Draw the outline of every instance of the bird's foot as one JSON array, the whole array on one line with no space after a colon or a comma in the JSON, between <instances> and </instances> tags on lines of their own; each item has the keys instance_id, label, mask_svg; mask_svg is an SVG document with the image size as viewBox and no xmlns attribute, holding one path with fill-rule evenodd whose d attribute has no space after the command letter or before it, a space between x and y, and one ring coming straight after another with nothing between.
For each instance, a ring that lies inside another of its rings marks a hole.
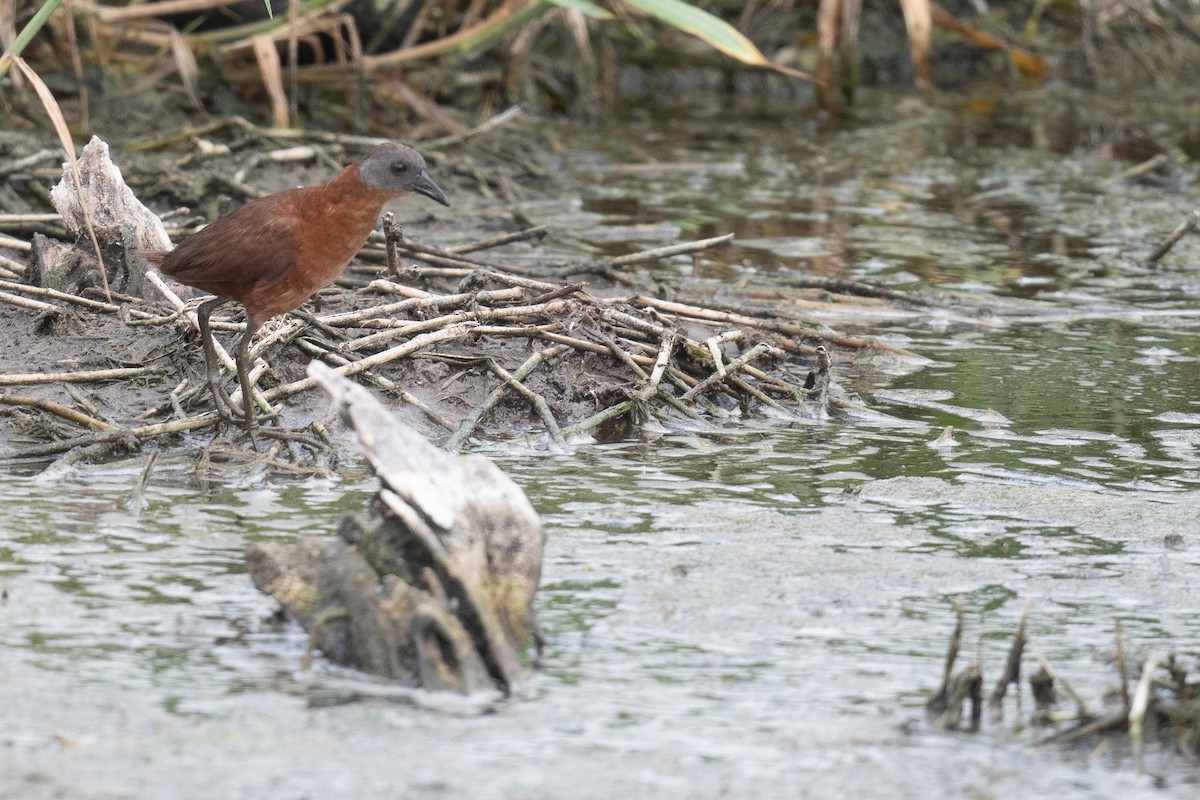
<instances>
[{"instance_id":1,"label":"bird's foot","mask_svg":"<svg viewBox=\"0 0 1200 800\"><path fill-rule=\"evenodd\" d=\"M233 424L245 424L245 418L243 410L235 404L229 395L219 388L211 387L215 410L224 421Z\"/></svg>"}]
</instances>

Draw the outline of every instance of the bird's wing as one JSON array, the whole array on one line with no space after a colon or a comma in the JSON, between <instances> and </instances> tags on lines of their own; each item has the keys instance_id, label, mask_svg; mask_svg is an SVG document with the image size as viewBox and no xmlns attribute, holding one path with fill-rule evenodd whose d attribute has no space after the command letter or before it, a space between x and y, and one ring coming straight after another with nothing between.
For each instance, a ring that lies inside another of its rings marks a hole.
<instances>
[{"instance_id":1,"label":"bird's wing","mask_svg":"<svg viewBox=\"0 0 1200 800\"><path fill-rule=\"evenodd\" d=\"M227 284L270 286L285 277L293 264L296 251L297 220L287 212L289 204L279 202L279 195L251 202L218 219L187 239L161 258L160 271L190 285Z\"/></svg>"}]
</instances>

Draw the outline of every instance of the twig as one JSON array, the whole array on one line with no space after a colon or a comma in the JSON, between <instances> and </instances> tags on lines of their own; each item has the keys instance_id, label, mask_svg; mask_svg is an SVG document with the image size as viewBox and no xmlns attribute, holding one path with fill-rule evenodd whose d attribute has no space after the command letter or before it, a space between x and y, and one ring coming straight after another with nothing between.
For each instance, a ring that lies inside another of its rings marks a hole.
<instances>
[{"instance_id":1,"label":"twig","mask_svg":"<svg viewBox=\"0 0 1200 800\"><path fill-rule=\"evenodd\" d=\"M548 316L566 313L575 302L571 300L559 300L537 305L513 306L489 309L481 308L476 311L459 311L429 320L420 321L361 337L346 344L345 350L356 351L403 336L443 327L450 324L469 321L509 320L537 314Z\"/></svg>"},{"instance_id":2,"label":"twig","mask_svg":"<svg viewBox=\"0 0 1200 800\"><path fill-rule=\"evenodd\" d=\"M19 277L24 274L26 268L24 264L0 255L0 266L10 277L14 278Z\"/></svg>"},{"instance_id":3,"label":"twig","mask_svg":"<svg viewBox=\"0 0 1200 800\"><path fill-rule=\"evenodd\" d=\"M672 352L680 337L673 331L663 331L659 351L654 360L654 365L644 386L637 393L637 398L644 402L657 395L673 408L699 422L707 423L697 410L661 387L663 375L675 379L679 369L670 366ZM630 355L613 342L610 351L621 361L628 359L628 363L644 378L648 377Z\"/></svg>"},{"instance_id":4,"label":"twig","mask_svg":"<svg viewBox=\"0 0 1200 800\"><path fill-rule=\"evenodd\" d=\"M383 225L386 245L387 269L389 274L397 278L400 274L399 259L397 253L397 243L404 241L404 235L400 226L395 220L394 212L389 211L384 214Z\"/></svg>"},{"instance_id":5,"label":"twig","mask_svg":"<svg viewBox=\"0 0 1200 800\"><path fill-rule=\"evenodd\" d=\"M18 295L14 295L6 292L0 292L0 302L5 302L17 306L49 314L54 316L58 316L62 314L64 310L60 307L52 304Z\"/></svg>"},{"instance_id":6,"label":"twig","mask_svg":"<svg viewBox=\"0 0 1200 800\"><path fill-rule=\"evenodd\" d=\"M1070 729L1054 733L1037 741L1038 744L1055 743L1069 744L1077 742L1093 734L1122 727L1128 724L1128 716L1119 709L1094 718L1090 716L1085 717L1083 722L1075 727Z\"/></svg>"},{"instance_id":7,"label":"twig","mask_svg":"<svg viewBox=\"0 0 1200 800\"><path fill-rule=\"evenodd\" d=\"M583 291L587 284L584 282L578 282L564 285L558 289L546 292L533 298L529 302L530 306L548 302L562 297L578 293Z\"/></svg>"},{"instance_id":8,"label":"twig","mask_svg":"<svg viewBox=\"0 0 1200 800\"><path fill-rule=\"evenodd\" d=\"M835 337L814 328L794 323L764 318L757 318L740 313L710 309L676 302L662 300L642 295L627 299L631 305L646 307L710 323L733 324L758 329L775 331L786 335L829 340L840 346L856 349L867 347L868 341L858 337ZM906 350L884 342L873 340L868 344L879 349L905 356L912 356Z\"/></svg>"},{"instance_id":9,"label":"twig","mask_svg":"<svg viewBox=\"0 0 1200 800\"><path fill-rule=\"evenodd\" d=\"M492 409L506 394L510 384L507 379L490 393L485 402L469 413L444 445L445 449L451 452L457 452L465 441L469 438L485 414ZM510 377L520 381L527 377L530 372L540 364L566 350L566 346L555 346L532 354Z\"/></svg>"},{"instance_id":10,"label":"twig","mask_svg":"<svg viewBox=\"0 0 1200 800\"><path fill-rule=\"evenodd\" d=\"M1123 635L1122 623L1119 618L1115 620L1115 634L1116 656L1118 671L1120 678L1120 691L1123 709L1127 714L1131 713L1131 700L1129 692L1129 679Z\"/></svg>"},{"instance_id":11,"label":"twig","mask_svg":"<svg viewBox=\"0 0 1200 800\"><path fill-rule=\"evenodd\" d=\"M48 399L0 394L0 404L36 408L49 412L74 423L102 431L115 430L116 426L106 423L56 402Z\"/></svg>"},{"instance_id":12,"label":"twig","mask_svg":"<svg viewBox=\"0 0 1200 800\"><path fill-rule=\"evenodd\" d=\"M609 351L620 361L632 370L640 380L646 380L650 377L635 360L609 336L600 333L598 337L605 344Z\"/></svg>"},{"instance_id":13,"label":"twig","mask_svg":"<svg viewBox=\"0 0 1200 800\"><path fill-rule=\"evenodd\" d=\"M525 295L525 290L518 288L505 289L472 293L459 293L451 295L431 295L422 291L422 296L352 312L333 314L317 318L323 324L338 327L355 327L366 321L375 320L401 312L432 310L463 305L469 302L475 302L484 305L522 299ZM400 326L411 324L412 320L387 320ZM370 285L374 287L384 282L376 281Z\"/></svg>"},{"instance_id":14,"label":"twig","mask_svg":"<svg viewBox=\"0 0 1200 800\"><path fill-rule=\"evenodd\" d=\"M268 348L277 342L289 339L299 334L307 328L309 321L304 318L310 315L300 313L295 315L297 319L290 320L271 331L252 346L249 351L248 356L250 363L255 365L260 375L262 370L269 368L268 364L259 357Z\"/></svg>"},{"instance_id":15,"label":"twig","mask_svg":"<svg viewBox=\"0 0 1200 800\"><path fill-rule=\"evenodd\" d=\"M782 405L764 393L756 387L750 384L740 377L735 375L730 375L727 380L731 385L755 398L761 403L779 412L786 414L792 413Z\"/></svg>"},{"instance_id":16,"label":"twig","mask_svg":"<svg viewBox=\"0 0 1200 800\"><path fill-rule=\"evenodd\" d=\"M609 420L629 411L635 405L633 400L624 400L593 415L577 423L568 426L562 429L563 436L568 438L578 435L598 426Z\"/></svg>"},{"instance_id":17,"label":"twig","mask_svg":"<svg viewBox=\"0 0 1200 800\"><path fill-rule=\"evenodd\" d=\"M338 368L334 373L345 376L350 376L408 355L432 343L466 337L476 325L472 322L461 322L413 338L405 343ZM316 380L310 377L272 388L263 394L266 401L271 402L288 397L316 386Z\"/></svg>"},{"instance_id":18,"label":"twig","mask_svg":"<svg viewBox=\"0 0 1200 800\"><path fill-rule=\"evenodd\" d=\"M154 466L161 452L156 446L148 454L146 462L125 503L126 508L138 511L143 510L146 504L145 497L145 489Z\"/></svg>"},{"instance_id":19,"label":"twig","mask_svg":"<svg viewBox=\"0 0 1200 800\"><path fill-rule=\"evenodd\" d=\"M370 282L367 286L368 290L383 293L400 295L410 299L437 297L434 293L421 289L385 279L378 279Z\"/></svg>"},{"instance_id":20,"label":"twig","mask_svg":"<svg viewBox=\"0 0 1200 800\"><path fill-rule=\"evenodd\" d=\"M942 684L943 691L949 688L954 667L961 644L961 638L963 633L965 612L962 599L958 598L955 602L955 617L956 623L950 640L944 665Z\"/></svg>"},{"instance_id":21,"label":"twig","mask_svg":"<svg viewBox=\"0 0 1200 800\"><path fill-rule=\"evenodd\" d=\"M0 247L6 248L23 252L31 252L32 248L32 243L0 233Z\"/></svg>"},{"instance_id":22,"label":"twig","mask_svg":"<svg viewBox=\"0 0 1200 800\"><path fill-rule=\"evenodd\" d=\"M72 294L48 288L39 287L8 281L0 281L0 289L38 297L43 297L61 300L90 308L95 310L115 313L120 311L120 307L112 303L93 300Z\"/></svg>"},{"instance_id":23,"label":"twig","mask_svg":"<svg viewBox=\"0 0 1200 800\"><path fill-rule=\"evenodd\" d=\"M523 108L519 105L515 105L506 109L489 119L465 132L435 139L422 143L423 147L432 150L444 149L451 146L463 143L471 139L504 125L520 116L523 112Z\"/></svg>"},{"instance_id":24,"label":"twig","mask_svg":"<svg viewBox=\"0 0 1200 800\"><path fill-rule=\"evenodd\" d=\"M395 246L397 250L418 259L451 267L468 267L477 269L501 271L497 265L469 257L461 253L448 250L424 243L407 240L396 241Z\"/></svg>"},{"instance_id":25,"label":"twig","mask_svg":"<svg viewBox=\"0 0 1200 800\"><path fill-rule=\"evenodd\" d=\"M512 233L500 235L492 238L446 248L446 253L465 254L470 253L536 238L540 240L546 236L547 230L546 225L537 225Z\"/></svg>"},{"instance_id":26,"label":"twig","mask_svg":"<svg viewBox=\"0 0 1200 800\"><path fill-rule=\"evenodd\" d=\"M515 390L531 402L542 419L552 440L559 447L565 448L566 444L557 421L543 396L525 386L521 381L502 367L493 359L488 359L488 366L499 377L510 385Z\"/></svg>"},{"instance_id":27,"label":"twig","mask_svg":"<svg viewBox=\"0 0 1200 800\"><path fill-rule=\"evenodd\" d=\"M1091 718L1092 716L1085 701L1074 689L1068 682L1059 675L1049 661L1043 657L1040 653L1035 652L1031 653L1045 671L1052 681L1058 682L1076 704L1078 715L1083 718Z\"/></svg>"},{"instance_id":28,"label":"twig","mask_svg":"<svg viewBox=\"0 0 1200 800\"><path fill-rule=\"evenodd\" d=\"M599 269L611 269L674 256L698 252L717 247L731 242L735 236L733 232L716 237L658 247L600 261L587 262L579 264L566 265L567 275Z\"/></svg>"},{"instance_id":29,"label":"twig","mask_svg":"<svg viewBox=\"0 0 1200 800\"><path fill-rule=\"evenodd\" d=\"M989 699L989 706L994 713L999 713L1009 684L1016 686L1019 691L1021 661L1026 641L1026 631L1031 605L1031 601L1028 597L1025 602L1021 619L1016 633L1011 644L1004 670L999 678Z\"/></svg>"},{"instance_id":30,"label":"twig","mask_svg":"<svg viewBox=\"0 0 1200 800\"><path fill-rule=\"evenodd\" d=\"M62 223L62 216L57 213L44 213L40 214L0 214L0 227L22 229L26 226L35 226L47 223Z\"/></svg>"},{"instance_id":31,"label":"twig","mask_svg":"<svg viewBox=\"0 0 1200 800\"><path fill-rule=\"evenodd\" d=\"M409 392L400 388L394 381L368 370L362 373L382 389L393 393L406 403L417 408L436 424L450 432L456 428L430 406ZM336 366L348 365L358 358L348 358L319 342L306 338L297 338L294 344L308 354L319 357Z\"/></svg>"},{"instance_id":32,"label":"twig","mask_svg":"<svg viewBox=\"0 0 1200 800\"><path fill-rule=\"evenodd\" d=\"M798 288L820 289L832 293L891 300L924 307L931 305L929 301L906 292L896 290L869 283L818 276L804 276L802 277L779 277L775 278L783 285Z\"/></svg>"},{"instance_id":33,"label":"twig","mask_svg":"<svg viewBox=\"0 0 1200 800\"><path fill-rule=\"evenodd\" d=\"M0 374L0 386L8 386L53 383L88 382L121 379L156 373L159 369L152 367L134 367L72 372L8 374Z\"/></svg>"},{"instance_id":34,"label":"twig","mask_svg":"<svg viewBox=\"0 0 1200 800\"><path fill-rule=\"evenodd\" d=\"M741 339L745 336L744 331L738 330L733 330L714 335L705 340L704 344L708 349L718 375L724 377L725 373L725 367L723 361L723 356L720 347L721 344L728 341Z\"/></svg>"},{"instance_id":35,"label":"twig","mask_svg":"<svg viewBox=\"0 0 1200 800\"><path fill-rule=\"evenodd\" d=\"M62 453L75 448L128 439L135 441L194 430L210 426L221 420L217 412L207 412L200 415L153 425L142 426L130 429L119 428L36 446L19 451L0 452L0 460L18 460L42 457Z\"/></svg>"},{"instance_id":36,"label":"twig","mask_svg":"<svg viewBox=\"0 0 1200 800\"><path fill-rule=\"evenodd\" d=\"M1144 176L1171 163L1171 157L1165 153L1158 153L1150 158L1127 169L1109 179L1105 183L1114 183L1126 181Z\"/></svg>"},{"instance_id":37,"label":"twig","mask_svg":"<svg viewBox=\"0 0 1200 800\"><path fill-rule=\"evenodd\" d=\"M764 343L759 343L746 353L729 363L725 371L726 375L738 372L745 365L773 349L771 345ZM725 375L715 372L684 394L681 399L686 402L692 400L715 384L725 379Z\"/></svg>"},{"instance_id":38,"label":"twig","mask_svg":"<svg viewBox=\"0 0 1200 800\"><path fill-rule=\"evenodd\" d=\"M415 259L441 265L438 269L421 269L420 274L427 277L462 278L474 275L482 269L484 272L483 277L507 286L514 286L532 289L538 291L552 291L559 288L560 284L543 281L513 274L492 266L463 261L459 259L436 256L413 250L409 251L398 245L398 249L402 250Z\"/></svg>"},{"instance_id":39,"label":"twig","mask_svg":"<svg viewBox=\"0 0 1200 800\"><path fill-rule=\"evenodd\" d=\"M1148 267L1156 265L1160 259L1164 256L1189 232L1200 222L1200 208L1191 212L1150 254L1143 264Z\"/></svg>"},{"instance_id":40,"label":"twig","mask_svg":"<svg viewBox=\"0 0 1200 800\"><path fill-rule=\"evenodd\" d=\"M61 159L63 154L60 148L47 148L25 157L21 158L0 166L0 178L3 178L44 161L53 161Z\"/></svg>"},{"instance_id":41,"label":"twig","mask_svg":"<svg viewBox=\"0 0 1200 800\"><path fill-rule=\"evenodd\" d=\"M653 366L647 386L638 393L644 399L648 399L658 392L658 388L663 375L667 368L678 335L673 331L667 331L663 335L655 362Z\"/></svg>"},{"instance_id":42,"label":"twig","mask_svg":"<svg viewBox=\"0 0 1200 800\"><path fill-rule=\"evenodd\" d=\"M1143 737L1145 717L1150 699L1154 675L1159 663L1154 659L1147 659L1142 666L1142 673L1128 714L1129 730L1135 762L1140 775L1143 771L1143 762L1144 742Z\"/></svg>"}]
</instances>

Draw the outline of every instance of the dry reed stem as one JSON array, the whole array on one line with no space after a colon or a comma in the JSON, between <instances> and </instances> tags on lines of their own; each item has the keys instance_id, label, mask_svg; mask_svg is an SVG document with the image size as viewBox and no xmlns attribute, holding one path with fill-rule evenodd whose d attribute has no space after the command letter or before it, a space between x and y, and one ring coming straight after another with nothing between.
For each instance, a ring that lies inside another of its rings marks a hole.
<instances>
[{"instance_id":1,"label":"dry reed stem","mask_svg":"<svg viewBox=\"0 0 1200 800\"><path fill-rule=\"evenodd\" d=\"M407 391L400 388L398 384L383 376L380 376L367 369L362 374L376 384L380 389L394 394L406 403L417 408L433 422L448 431L453 431L455 427L426 403ZM295 341L296 346L306 353L320 358L335 366L343 366L353 363L353 359L348 358L323 344L306 338L300 338Z\"/></svg>"},{"instance_id":2,"label":"dry reed stem","mask_svg":"<svg viewBox=\"0 0 1200 800\"><path fill-rule=\"evenodd\" d=\"M11 294L7 292L0 292L0 302L4 302L13 305L37 311L55 316L61 315L64 310L59 306L19 295Z\"/></svg>"},{"instance_id":3,"label":"dry reed stem","mask_svg":"<svg viewBox=\"0 0 1200 800\"><path fill-rule=\"evenodd\" d=\"M502 383L494 389L483 403L466 416L458 428L445 443L444 448L451 452L457 452L472 434L484 416L504 397L511 385L509 379L515 382L521 381L540 364L565 351L566 346L556 346L534 353L514 372Z\"/></svg>"},{"instance_id":4,"label":"dry reed stem","mask_svg":"<svg viewBox=\"0 0 1200 800\"><path fill-rule=\"evenodd\" d=\"M1143 772L1144 738L1143 739L1145 717L1151 697L1151 690L1155 673L1158 667L1158 662L1154 659L1147 659L1142 666L1142 673L1128 713L1129 734L1131 739L1134 757L1139 775Z\"/></svg>"},{"instance_id":5,"label":"dry reed stem","mask_svg":"<svg viewBox=\"0 0 1200 800\"><path fill-rule=\"evenodd\" d=\"M126 6L98 6L92 9L100 21L108 23L167 16L186 13L213 10L235 4L241 0L156 0L151 2Z\"/></svg>"},{"instance_id":6,"label":"dry reed stem","mask_svg":"<svg viewBox=\"0 0 1200 800\"><path fill-rule=\"evenodd\" d=\"M45 109L67 156L74 186L81 210L86 230L93 249L106 298L111 302L112 298L107 275L107 270L83 192L82 180L72 137L63 114L48 86L42 80L32 68L20 57L14 57L12 64L29 80Z\"/></svg>"},{"instance_id":7,"label":"dry reed stem","mask_svg":"<svg viewBox=\"0 0 1200 800\"><path fill-rule=\"evenodd\" d=\"M726 376L736 373L751 361L771 351L773 348L768 343L759 343L733 361L721 372L715 372L684 394L681 400L686 402L694 399L715 384L724 380Z\"/></svg>"},{"instance_id":8,"label":"dry reed stem","mask_svg":"<svg viewBox=\"0 0 1200 800\"><path fill-rule=\"evenodd\" d=\"M1055 669L1050 662L1037 652L1032 652L1031 654L1050 678L1054 682L1061 686L1076 704L1078 717L1089 720L1092 716L1085 700Z\"/></svg>"},{"instance_id":9,"label":"dry reed stem","mask_svg":"<svg viewBox=\"0 0 1200 800\"><path fill-rule=\"evenodd\" d=\"M72 372L31 373L21 373L0 374L0 386L31 385L50 383L96 382L110 380L125 379L158 373L159 369L152 367L132 367Z\"/></svg>"},{"instance_id":10,"label":"dry reed stem","mask_svg":"<svg viewBox=\"0 0 1200 800\"><path fill-rule=\"evenodd\" d=\"M543 421L553 442L560 447L565 448L566 444L557 421L544 397L526 386L516 377L505 369L494 360L489 359L488 365L490 369L513 389L530 401Z\"/></svg>"},{"instance_id":11,"label":"dry reed stem","mask_svg":"<svg viewBox=\"0 0 1200 800\"><path fill-rule=\"evenodd\" d=\"M102 431L115 430L116 426L96 419L88 415L51 400L40 398L0 394L0 404L15 406L31 407L46 411L76 424Z\"/></svg>"},{"instance_id":12,"label":"dry reed stem","mask_svg":"<svg viewBox=\"0 0 1200 800\"><path fill-rule=\"evenodd\" d=\"M38 297L43 297L56 299L82 306L95 310L116 313L120 311L120 307L112 303L107 303L93 300L76 295L56 290L7 281L0 281L0 289Z\"/></svg>"},{"instance_id":13,"label":"dry reed stem","mask_svg":"<svg viewBox=\"0 0 1200 800\"><path fill-rule=\"evenodd\" d=\"M362 323L381 320L398 312L438 310L442 308L460 306L469 302L486 305L520 299L524 298L524 290L517 287L494 291L485 291L474 293L460 293L449 295L431 295L424 291L421 297L413 297L406 300L351 312L327 315L319 318L322 323L337 327L359 327ZM403 326L408 321L389 319L385 321L392 325ZM373 282L370 287L374 287L378 282Z\"/></svg>"},{"instance_id":14,"label":"dry reed stem","mask_svg":"<svg viewBox=\"0 0 1200 800\"><path fill-rule=\"evenodd\" d=\"M167 422L130 428L119 428L43 444L17 451L0 452L0 460L19 460L45 457L93 445L115 442L124 439L143 442L156 437L191 431L209 427L219 422L220 418L216 411L211 411L195 416Z\"/></svg>"},{"instance_id":15,"label":"dry reed stem","mask_svg":"<svg viewBox=\"0 0 1200 800\"><path fill-rule=\"evenodd\" d=\"M338 368L334 371L340 375L349 376L409 355L430 344L464 337L470 334L475 325L471 322L459 322L414 338L405 343ZM270 402L292 396L297 393L317 386L317 382L311 378L305 378L300 380L272 388L263 395Z\"/></svg>"}]
</instances>

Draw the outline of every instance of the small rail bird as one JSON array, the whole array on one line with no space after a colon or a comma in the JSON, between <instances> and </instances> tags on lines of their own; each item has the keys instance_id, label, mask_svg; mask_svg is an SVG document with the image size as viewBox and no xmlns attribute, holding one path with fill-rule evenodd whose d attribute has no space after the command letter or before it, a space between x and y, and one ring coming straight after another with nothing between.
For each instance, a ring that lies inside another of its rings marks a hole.
<instances>
[{"instance_id":1,"label":"small rail bird","mask_svg":"<svg viewBox=\"0 0 1200 800\"><path fill-rule=\"evenodd\" d=\"M255 422L252 386L249 379L248 355L251 338L267 320L297 308L311 296L335 280L364 245L386 201L414 191L449 207L449 200L427 172L423 156L413 148L398 143L384 143L326 184L289 190L252 201L219 218L171 250L142 253L149 263L179 282L217 296L199 305L197 315L205 354L208 382L219 414L232 422L241 416L253 443ZM243 408L239 411L220 385L218 361L210 323L211 312L232 300L242 304L246 313L246 329L239 342L235 358Z\"/></svg>"}]
</instances>

